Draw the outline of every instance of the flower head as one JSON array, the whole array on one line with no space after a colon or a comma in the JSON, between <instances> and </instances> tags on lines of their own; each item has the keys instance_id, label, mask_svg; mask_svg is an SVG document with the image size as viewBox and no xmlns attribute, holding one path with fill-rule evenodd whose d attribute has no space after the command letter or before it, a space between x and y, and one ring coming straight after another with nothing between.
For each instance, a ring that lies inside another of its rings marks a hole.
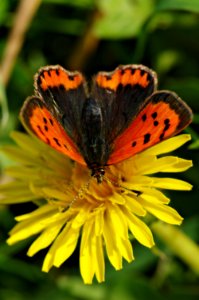
<instances>
[{"instance_id":1,"label":"flower head","mask_svg":"<svg viewBox=\"0 0 199 300\"><path fill-rule=\"evenodd\" d=\"M184 134L168 139L119 164L107 168L104 181L100 184L90 177L89 170L85 167L73 163L66 157L34 138L16 131L11 135L18 145L5 147L4 152L19 164L7 168L7 172L14 180L1 186L0 190L4 195L1 203L8 204L32 201L38 204L38 208L27 214L16 217L18 223L11 231L8 241L10 245L34 235L38 236L28 250L28 255L32 256L40 250L49 247L48 251L43 264L43 271L48 272L52 266L58 267L62 264L71 256L77 245L78 240L80 240L80 271L85 283L92 283L94 275L100 283L104 281L105 271L104 248L110 262L116 270L121 269L123 258L130 263L134 258L132 244L130 240L130 234L143 245L150 248L154 245L153 237L148 225L144 221L145 215L150 214L167 223L179 225L182 221L182 217L172 208L168 206L169 198L162 193L161 189L186 190L191 190L191 185L184 181L165 177L161 178L152 175L156 172L183 172L191 166L193 162L173 156L161 156L178 148L190 139L190 135Z\"/></svg>"}]
</instances>

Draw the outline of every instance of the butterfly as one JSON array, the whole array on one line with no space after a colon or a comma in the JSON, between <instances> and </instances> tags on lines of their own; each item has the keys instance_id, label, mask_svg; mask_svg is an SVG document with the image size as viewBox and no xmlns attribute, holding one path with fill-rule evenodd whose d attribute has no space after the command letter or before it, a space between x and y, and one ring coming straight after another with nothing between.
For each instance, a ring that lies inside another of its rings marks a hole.
<instances>
[{"instance_id":1,"label":"butterfly","mask_svg":"<svg viewBox=\"0 0 199 300\"><path fill-rule=\"evenodd\" d=\"M31 132L48 145L82 165L87 166L91 171L91 175L101 184L107 166L116 164L178 133L191 123L192 117L191 109L173 92L165 90L157 91L157 76L155 72L145 66L132 64L117 67L113 72L99 72L92 80L90 89L83 75L79 71L71 72L58 65L54 66L48 66L41 68L35 76L34 84L35 90L35 95L27 98L20 112L20 118L26 129Z\"/></svg>"}]
</instances>

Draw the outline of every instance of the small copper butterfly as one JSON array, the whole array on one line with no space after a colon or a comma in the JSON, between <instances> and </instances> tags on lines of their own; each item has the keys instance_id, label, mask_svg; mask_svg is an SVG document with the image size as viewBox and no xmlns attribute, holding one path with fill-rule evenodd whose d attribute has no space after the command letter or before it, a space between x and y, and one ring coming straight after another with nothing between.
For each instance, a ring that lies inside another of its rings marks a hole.
<instances>
[{"instance_id":1,"label":"small copper butterfly","mask_svg":"<svg viewBox=\"0 0 199 300\"><path fill-rule=\"evenodd\" d=\"M21 119L25 127L45 143L77 162L88 167L91 171L91 175L96 178L99 183L103 181L103 177L107 166L116 164L136 154L153 145L178 133L190 124L192 117L192 111L174 92L163 90L157 91L157 77L155 72L142 65L130 65L120 66L111 72L100 72L93 78L90 90L81 72L70 72L58 65L40 68L35 77L35 95L27 98L20 112Z\"/></svg>"}]
</instances>

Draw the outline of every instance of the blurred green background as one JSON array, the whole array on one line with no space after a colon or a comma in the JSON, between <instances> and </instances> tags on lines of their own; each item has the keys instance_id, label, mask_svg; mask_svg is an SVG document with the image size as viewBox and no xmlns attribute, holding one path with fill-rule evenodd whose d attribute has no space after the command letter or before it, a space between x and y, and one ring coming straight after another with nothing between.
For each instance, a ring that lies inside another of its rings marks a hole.
<instances>
[{"instance_id":1,"label":"blurred green background","mask_svg":"<svg viewBox=\"0 0 199 300\"><path fill-rule=\"evenodd\" d=\"M199 117L199 0L42 0L0 0L0 146L12 142L9 137L9 133L14 129L23 130L18 118L20 108L25 98L33 93L33 76L39 67L50 64L59 64L68 69L82 71L88 79L95 73L102 70L110 71L120 64L142 63L153 69L158 73L160 89L167 89L175 91L190 105L194 113L194 120L192 125L185 131L192 134L192 142L177 152L179 156L189 159L193 159L194 167L177 177L192 183L194 187L192 192L173 192L167 193L172 199L171 205L185 218L181 229L195 241L199 242L199 203L198 199L199 177L199 135L198 131ZM54 269L48 274L44 274L40 270L45 251L32 258L26 258L26 251L32 240L20 243L13 247L8 247L5 242L8 232L14 224L14 216L20 214L31 211L31 204L0 207L0 300L47 299L66 300L71 299L122 300L151 299L158 300L171 299L192 300L199 299L199 286L197 276L160 241L155 237L157 246L160 251L152 252L134 242L135 254L135 262L129 264L125 263L122 271L115 272L107 261L106 268L106 282L102 284L95 283L91 286L84 286L79 274L78 251L59 269ZM0 169L11 162L0 156ZM156 255L161 251L165 252L166 256Z\"/></svg>"}]
</instances>

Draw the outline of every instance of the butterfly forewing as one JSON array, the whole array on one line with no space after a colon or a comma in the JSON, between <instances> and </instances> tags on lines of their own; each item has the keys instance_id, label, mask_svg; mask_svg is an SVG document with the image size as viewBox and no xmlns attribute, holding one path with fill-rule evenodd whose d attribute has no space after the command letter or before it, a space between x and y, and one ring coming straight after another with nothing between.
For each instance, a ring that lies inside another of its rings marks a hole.
<instances>
[{"instance_id":1,"label":"butterfly forewing","mask_svg":"<svg viewBox=\"0 0 199 300\"><path fill-rule=\"evenodd\" d=\"M40 69L38 73L35 77L35 85L36 93L42 98L49 110L56 119L61 123L69 136L78 144L81 137L81 132L82 112L85 101L87 97L87 91L86 84L85 80L83 76L80 72L71 72L67 71L60 66L49 66Z\"/></svg>"},{"instance_id":2,"label":"butterfly forewing","mask_svg":"<svg viewBox=\"0 0 199 300\"><path fill-rule=\"evenodd\" d=\"M26 128L38 137L38 138L58 151L68 156L72 159L80 163L81 164L85 165L84 159L80 154L76 146L72 140L67 134L66 132L60 124L54 117L49 110L44 102L39 98L34 96L27 99L24 104L21 111L20 115L22 122Z\"/></svg>"},{"instance_id":3,"label":"butterfly forewing","mask_svg":"<svg viewBox=\"0 0 199 300\"><path fill-rule=\"evenodd\" d=\"M117 68L112 72L99 72L94 79L93 84L92 94L98 103L102 110L104 120L103 120L106 131L106 135L105 138L110 145L120 133L124 131L132 121L140 110L144 105L147 97L153 93L157 86L157 78L155 72L144 66L140 65L128 65L126 66L121 66Z\"/></svg>"},{"instance_id":4,"label":"butterfly forewing","mask_svg":"<svg viewBox=\"0 0 199 300\"><path fill-rule=\"evenodd\" d=\"M192 119L192 113L188 106L174 93L167 91L160 91L155 93L150 97L149 97L144 107L140 111L136 117L132 122L127 129L125 129L122 134L115 139L113 146L113 151L108 161L108 164L115 164L128 158L142 151L147 148L152 146L176 134L189 125Z\"/></svg>"}]
</instances>

